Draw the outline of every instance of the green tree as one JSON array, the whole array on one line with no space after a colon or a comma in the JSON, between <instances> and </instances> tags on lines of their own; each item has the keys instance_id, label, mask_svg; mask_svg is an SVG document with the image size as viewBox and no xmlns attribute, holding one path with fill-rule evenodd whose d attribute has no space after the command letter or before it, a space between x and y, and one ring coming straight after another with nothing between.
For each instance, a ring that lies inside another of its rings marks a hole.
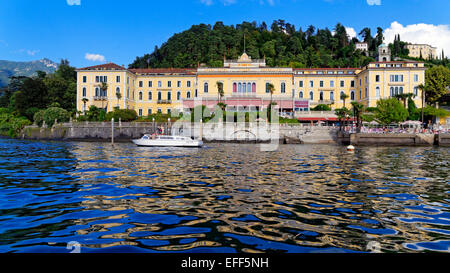
<instances>
[{"instance_id":1,"label":"green tree","mask_svg":"<svg viewBox=\"0 0 450 273\"><path fill-rule=\"evenodd\" d=\"M382 99L377 102L377 106L378 110L375 114L376 119L380 121L380 122L384 124L397 123L405 121L409 115L408 110L404 107L400 101L394 98L388 99Z\"/></svg>"},{"instance_id":2,"label":"green tree","mask_svg":"<svg viewBox=\"0 0 450 273\"><path fill-rule=\"evenodd\" d=\"M271 96L270 102L271 106L273 102L273 93L275 92L275 88L273 84L272 83L268 83L266 87L269 92Z\"/></svg>"},{"instance_id":3,"label":"green tree","mask_svg":"<svg viewBox=\"0 0 450 273\"><path fill-rule=\"evenodd\" d=\"M362 103L358 102L352 102L353 110L354 113L356 118L357 118L357 133L360 133L361 131L362 123L361 116L364 111L365 106Z\"/></svg>"},{"instance_id":4,"label":"green tree","mask_svg":"<svg viewBox=\"0 0 450 273\"><path fill-rule=\"evenodd\" d=\"M350 112L346 107L341 108L335 109L335 113L337 116L339 121L340 131L342 131L343 125L343 121L345 121L348 116L349 116Z\"/></svg>"},{"instance_id":5,"label":"green tree","mask_svg":"<svg viewBox=\"0 0 450 273\"><path fill-rule=\"evenodd\" d=\"M224 91L223 82L221 82L217 81L216 84L216 85L218 89L218 100L220 104L222 98L224 95Z\"/></svg>"},{"instance_id":6,"label":"green tree","mask_svg":"<svg viewBox=\"0 0 450 273\"><path fill-rule=\"evenodd\" d=\"M409 97L408 100L408 119L411 120L419 120L420 116L420 115L413 99L411 98L413 97Z\"/></svg>"},{"instance_id":7,"label":"green tree","mask_svg":"<svg viewBox=\"0 0 450 273\"><path fill-rule=\"evenodd\" d=\"M346 99L350 98L348 97L350 96L344 93L342 93L340 98L341 98L342 101L343 99L343 105L344 109L346 105Z\"/></svg>"},{"instance_id":8,"label":"green tree","mask_svg":"<svg viewBox=\"0 0 450 273\"><path fill-rule=\"evenodd\" d=\"M57 107L51 107L49 108L48 108L44 111L43 118L45 122L49 127L53 126L53 125L56 119L59 122L65 122L69 121L70 117L69 113L67 110Z\"/></svg>"},{"instance_id":9,"label":"green tree","mask_svg":"<svg viewBox=\"0 0 450 273\"><path fill-rule=\"evenodd\" d=\"M446 67L442 66L436 66L429 69L425 71L426 81L425 79L426 85L426 101L431 104L437 102L443 95L447 93L447 89L450 85L450 69Z\"/></svg>"},{"instance_id":10,"label":"green tree","mask_svg":"<svg viewBox=\"0 0 450 273\"><path fill-rule=\"evenodd\" d=\"M26 113L29 108L45 109L48 103L48 92L47 88L42 79L38 78L28 78L22 83L21 90L16 92L14 100L15 102L15 108L21 115L26 117L32 121L34 113L30 117L30 113Z\"/></svg>"},{"instance_id":11,"label":"green tree","mask_svg":"<svg viewBox=\"0 0 450 273\"><path fill-rule=\"evenodd\" d=\"M116 95L118 106L119 110L120 108L120 100L122 97L121 93L119 92L121 91L117 92L116 91Z\"/></svg>"}]
</instances>

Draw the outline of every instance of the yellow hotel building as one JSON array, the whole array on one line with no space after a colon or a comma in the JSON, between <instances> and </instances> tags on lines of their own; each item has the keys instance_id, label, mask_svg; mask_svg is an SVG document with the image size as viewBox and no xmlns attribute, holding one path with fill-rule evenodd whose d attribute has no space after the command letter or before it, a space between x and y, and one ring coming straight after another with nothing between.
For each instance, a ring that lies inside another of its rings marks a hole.
<instances>
[{"instance_id":1,"label":"yellow hotel building","mask_svg":"<svg viewBox=\"0 0 450 273\"><path fill-rule=\"evenodd\" d=\"M111 112L116 107L123 109L134 109L140 117L159 112L166 114L174 111L187 112L196 105L202 104L212 108L220 101L226 104L228 111L256 111L267 107L272 99L278 106L281 112L307 111L319 104L328 104L334 109L342 107L344 103L340 95L344 93L350 97L345 101L348 108L351 101L358 101L369 107L375 107L378 99L391 97L403 93L415 93L414 100L417 106L421 105L421 91L417 87L425 82L425 70L424 63L416 62L373 62L362 68L329 68L297 69L266 66L265 60L253 60L245 53L237 60L224 60L224 66L220 68L200 67L196 69L130 69L111 63L77 69L77 110L83 112L93 105ZM224 96L220 99L217 82L223 83ZM275 90L272 96L266 87L270 83L274 85ZM108 89L104 91L100 88L102 82L107 82Z\"/></svg>"}]
</instances>

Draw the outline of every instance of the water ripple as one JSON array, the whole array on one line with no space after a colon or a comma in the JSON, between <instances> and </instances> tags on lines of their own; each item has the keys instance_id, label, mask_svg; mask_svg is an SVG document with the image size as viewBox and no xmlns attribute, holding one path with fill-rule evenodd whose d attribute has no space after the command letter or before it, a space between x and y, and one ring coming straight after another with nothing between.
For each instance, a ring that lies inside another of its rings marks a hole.
<instances>
[{"instance_id":1,"label":"water ripple","mask_svg":"<svg viewBox=\"0 0 450 273\"><path fill-rule=\"evenodd\" d=\"M450 252L449 155L449 149L436 147L402 148L367 147L359 149L353 154L347 153L344 147L328 145L313 145L281 146L276 152L262 153L257 145L211 144L206 149L150 148L136 147L130 144L79 143L39 142L0 139L0 243L0 252L67 252L67 242L76 241L82 245L81 251L86 253L109 252L177 252L181 253L208 252L226 253L243 252L366 252L369 242L379 242L383 252Z\"/></svg>"}]
</instances>

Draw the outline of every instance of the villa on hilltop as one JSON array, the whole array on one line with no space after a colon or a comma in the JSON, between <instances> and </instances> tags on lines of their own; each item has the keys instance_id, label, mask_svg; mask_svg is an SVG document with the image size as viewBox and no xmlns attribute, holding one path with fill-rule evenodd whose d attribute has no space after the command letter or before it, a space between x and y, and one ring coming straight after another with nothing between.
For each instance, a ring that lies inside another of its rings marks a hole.
<instances>
[{"instance_id":1,"label":"villa on hilltop","mask_svg":"<svg viewBox=\"0 0 450 273\"><path fill-rule=\"evenodd\" d=\"M413 93L416 105L421 105L421 90L417 87L425 81L425 67L423 62L407 61L396 62L390 61L373 62L361 68L303 68L267 67L264 59L254 60L245 53L236 60L224 60L224 66L220 68L201 67L194 69L167 68L130 69L111 63L77 69L77 110L83 112L93 105L111 112L116 107L123 109L133 109L142 117L158 112L166 114L173 111L188 112L195 106L203 104L211 109L220 102L225 103L228 111L258 111L267 107L271 101L276 102L280 112L294 112L307 111L320 104L328 104L334 109L345 106L342 94L349 95L345 105L349 107L350 102L357 101L368 107L374 107L379 99L393 97L398 94ZM218 82L223 84L223 98L218 92ZM107 82L108 90L102 90L100 85ZM275 87L272 96L269 89L269 83Z\"/></svg>"}]
</instances>

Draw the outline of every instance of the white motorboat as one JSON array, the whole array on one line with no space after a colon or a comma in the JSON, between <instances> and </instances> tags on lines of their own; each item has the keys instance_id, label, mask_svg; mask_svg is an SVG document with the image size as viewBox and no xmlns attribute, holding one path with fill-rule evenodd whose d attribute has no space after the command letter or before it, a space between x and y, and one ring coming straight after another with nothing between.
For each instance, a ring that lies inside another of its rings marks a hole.
<instances>
[{"instance_id":1,"label":"white motorboat","mask_svg":"<svg viewBox=\"0 0 450 273\"><path fill-rule=\"evenodd\" d=\"M140 146L163 147L203 147L203 141L199 140L194 140L190 137L180 136L150 135L146 134L140 139L136 139L132 140L136 145Z\"/></svg>"}]
</instances>

